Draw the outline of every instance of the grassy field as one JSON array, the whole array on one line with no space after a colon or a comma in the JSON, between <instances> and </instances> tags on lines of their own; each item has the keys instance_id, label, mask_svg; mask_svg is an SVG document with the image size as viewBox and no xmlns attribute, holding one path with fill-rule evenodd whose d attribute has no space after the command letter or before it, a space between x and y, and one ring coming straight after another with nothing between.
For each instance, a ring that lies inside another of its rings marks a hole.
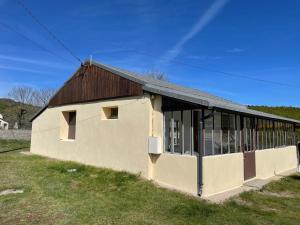
<instances>
[{"instance_id":1,"label":"grassy field","mask_svg":"<svg viewBox=\"0 0 300 225\"><path fill-rule=\"evenodd\" d=\"M0 191L13 188L24 190L25 193L0 196L0 224L128 224L244 224L299 224L300 198L300 175L295 175L272 183L259 192L248 192L221 205L212 204L208 202L157 187L150 182L131 174L86 166L75 163L58 161L33 155L23 154L19 150L0 154ZM4 143L13 149L17 146L23 146L23 142L19 145L0 141L0 150ZM76 172L68 172L68 169L76 169Z\"/></svg>"},{"instance_id":2,"label":"grassy field","mask_svg":"<svg viewBox=\"0 0 300 225\"><path fill-rule=\"evenodd\" d=\"M30 143L29 141L21 140L6 140L0 139L0 154L1 152L14 151L19 149L23 149L27 148L28 149L30 145Z\"/></svg>"}]
</instances>

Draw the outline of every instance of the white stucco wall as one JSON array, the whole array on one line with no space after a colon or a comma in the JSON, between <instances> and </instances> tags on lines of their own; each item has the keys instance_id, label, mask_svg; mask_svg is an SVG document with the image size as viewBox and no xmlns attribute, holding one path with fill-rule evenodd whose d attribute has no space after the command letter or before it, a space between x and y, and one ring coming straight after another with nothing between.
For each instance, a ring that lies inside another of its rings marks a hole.
<instances>
[{"instance_id":1,"label":"white stucco wall","mask_svg":"<svg viewBox=\"0 0 300 225\"><path fill-rule=\"evenodd\" d=\"M137 98L127 98L98 102L70 105L46 109L43 113L34 120L32 126L31 152L42 155L64 160L70 160L96 166L128 171L134 173L141 173L143 177L148 177L149 173L149 162L150 158L147 151L148 147L148 137L150 134L150 123L151 103L148 95ZM76 138L74 141L70 140L62 140L61 138L66 131L60 128L63 128L62 111L73 111L76 110ZM104 120L102 108L111 106L118 106L119 114L118 119L112 120Z\"/></svg>"},{"instance_id":2,"label":"white stucco wall","mask_svg":"<svg viewBox=\"0 0 300 225\"><path fill-rule=\"evenodd\" d=\"M197 156L164 153L160 155L148 155L148 136L161 137L161 148L163 148L163 114L161 110L161 97L156 95L153 99L148 95L136 98L126 98L89 103L77 104L46 109L41 115L34 120L32 127L31 152L42 155L64 160L70 160L100 167L104 167L136 173L140 173L144 177L151 179L163 186L196 195L197 191ZM203 196L208 196L241 186L244 182L244 164L243 153L228 154L203 157ZM295 145L289 147L256 151L256 170L257 178L264 179L285 171L296 168L297 161ZM76 140L62 140L66 135L67 130L63 118L63 111L76 111ZM118 105L119 117L115 120L106 120L102 107L113 107Z\"/></svg>"},{"instance_id":3,"label":"white stucco wall","mask_svg":"<svg viewBox=\"0 0 300 225\"><path fill-rule=\"evenodd\" d=\"M159 155L151 155L151 159L149 163L149 177L157 183L165 187L182 191L193 195L197 195L197 160L196 156L165 153ZM155 137L160 137L162 141L161 142L161 147L163 150L163 138L164 134L163 127L163 114L161 110L162 99L161 96L156 96L152 100L152 104L153 110L150 116L152 121L151 126L151 135Z\"/></svg>"},{"instance_id":4,"label":"white stucco wall","mask_svg":"<svg viewBox=\"0 0 300 225\"><path fill-rule=\"evenodd\" d=\"M242 185L244 181L244 172L243 153L234 153L232 154L217 155L211 156L207 156L203 157L203 197L218 193L238 187Z\"/></svg>"},{"instance_id":5,"label":"white stucco wall","mask_svg":"<svg viewBox=\"0 0 300 225\"><path fill-rule=\"evenodd\" d=\"M295 169L296 171L297 165L297 157L296 146L286 146L288 147L277 148L262 150L258 150L255 152L256 162L256 177L261 179L265 179L289 170Z\"/></svg>"},{"instance_id":6,"label":"white stucco wall","mask_svg":"<svg viewBox=\"0 0 300 225\"><path fill-rule=\"evenodd\" d=\"M167 187L189 193L193 195L197 195L197 160L196 156L187 155L183 155L164 153L153 160L153 180L166 187Z\"/></svg>"}]
</instances>

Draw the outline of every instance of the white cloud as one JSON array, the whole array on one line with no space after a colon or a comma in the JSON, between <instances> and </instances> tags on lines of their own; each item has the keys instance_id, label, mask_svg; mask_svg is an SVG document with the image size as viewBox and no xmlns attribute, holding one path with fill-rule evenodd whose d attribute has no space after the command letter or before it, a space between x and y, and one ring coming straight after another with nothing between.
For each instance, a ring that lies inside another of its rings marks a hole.
<instances>
[{"instance_id":1,"label":"white cloud","mask_svg":"<svg viewBox=\"0 0 300 225\"><path fill-rule=\"evenodd\" d=\"M195 55L191 55L186 57L189 59L196 60L218 60L224 58L221 56L209 56L201 55L203 56Z\"/></svg>"},{"instance_id":2,"label":"white cloud","mask_svg":"<svg viewBox=\"0 0 300 225\"><path fill-rule=\"evenodd\" d=\"M63 64L48 61L44 61L35 59L24 58L22 57L12 56L0 54L0 59L12 61L17 62L21 62L26 63L33 64L41 66L45 66L53 68L53 67L63 69L69 69L73 68L71 66L67 66Z\"/></svg>"},{"instance_id":3,"label":"white cloud","mask_svg":"<svg viewBox=\"0 0 300 225\"><path fill-rule=\"evenodd\" d=\"M34 73L38 73L49 74L48 72L41 71L39 70L29 69L21 67L9 66L4 65L0 65L0 71L1 69L4 70L10 70L24 72Z\"/></svg>"},{"instance_id":4,"label":"white cloud","mask_svg":"<svg viewBox=\"0 0 300 225\"><path fill-rule=\"evenodd\" d=\"M161 58L160 62L168 63L178 56L182 50L182 49L186 43L205 28L219 13L224 7L227 4L228 0L216 0L205 12L198 20L190 30L187 34L185 34L181 40Z\"/></svg>"},{"instance_id":5,"label":"white cloud","mask_svg":"<svg viewBox=\"0 0 300 225\"><path fill-rule=\"evenodd\" d=\"M227 50L227 52L232 53L237 53L245 51L245 49L238 48L235 48Z\"/></svg>"}]
</instances>

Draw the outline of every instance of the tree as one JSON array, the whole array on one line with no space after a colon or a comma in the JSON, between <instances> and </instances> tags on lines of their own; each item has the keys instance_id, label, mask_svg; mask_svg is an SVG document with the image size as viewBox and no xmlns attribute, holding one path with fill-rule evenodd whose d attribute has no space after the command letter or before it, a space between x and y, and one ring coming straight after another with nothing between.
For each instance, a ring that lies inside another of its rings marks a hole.
<instances>
[{"instance_id":1,"label":"tree","mask_svg":"<svg viewBox=\"0 0 300 225\"><path fill-rule=\"evenodd\" d=\"M165 73L161 71L157 70L151 70L147 72L146 73L145 75L151 78L164 81L168 81L168 79Z\"/></svg>"},{"instance_id":2,"label":"tree","mask_svg":"<svg viewBox=\"0 0 300 225\"><path fill-rule=\"evenodd\" d=\"M14 87L8 94L9 97L17 102L18 102L19 105L17 111L17 116L18 124L19 128L23 128L23 123L25 116L26 112L27 114L26 105L31 105L33 102L34 92L33 88L26 86L21 86L19 87Z\"/></svg>"},{"instance_id":3,"label":"tree","mask_svg":"<svg viewBox=\"0 0 300 225\"><path fill-rule=\"evenodd\" d=\"M8 96L12 99L22 104L32 104L33 102L34 91L33 88L26 86L22 86L18 87L14 87L10 92L9 90Z\"/></svg>"},{"instance_id":4,"label":"tree","mask_svg":"<svg viewBox=\"0 0 300 225\"><path fill-rule=\"evenodd\" d=\"M36 109L39 107L44 107L55 93L55 90L50 88L34 89L30 87L26 86L18 86L20 87L15 87L10 90L8 94L8 97L14 100L18 103L18 105L16 109L15 115L18 125L20 129L28 128L30 124L28 121L28 116L31 112L33 108Z\"/></svg>"},{"instance_id":5,"label":"tree","mask_svg":"<svg viewBox=\"0 0 300 225\"><path fill-rule=\"evenodd\" d=\"M48 104L49 100L52 98L56 91L55 89L49 88L46 88L42 89L34 90L33 97L33 105L43 107Z\"/></svg>"},{"instance_id":6,"label":"tree","mask_svg":"<svg viewBox=\"0 0 300 225\"><path fill-rule=\"evenodd\" d=\"M28 104L42 107L46 105L55 93L55 89L49 88L34 89L30 87L26 86L22 86L18 87L15 87L11 89L8 94L9 98L10 98L22 104Z\"/></svg>"}]
</instances>

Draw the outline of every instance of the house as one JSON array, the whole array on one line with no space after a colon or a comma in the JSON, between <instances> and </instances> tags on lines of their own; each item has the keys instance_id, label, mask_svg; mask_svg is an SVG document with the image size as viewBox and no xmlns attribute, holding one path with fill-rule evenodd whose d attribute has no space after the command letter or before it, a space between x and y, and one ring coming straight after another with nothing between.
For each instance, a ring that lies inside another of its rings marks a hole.
<instances>
[{"instance_id":1,"label":"house","mask_svg":"<svg viewBox=\"0 0 300 225\"><path fill-rule=\"evenodd\" d=\"M249 109L245 106L207 93L142 76L96 62L91 61L84 63L54 96L44 108L32 118L31 152L42 155L64 160L70 160L96 166L138 173L143 177L154 181L163 186L196 195L208 196L238 187L250 179L265 179L286 171L296 171L298 162L295 141L295 129L300 126L300 121L286 118Z\"/></svg>"},{"instance_id":2,"label":"house","mask_svg":"<svg viewBox=\"0 0 300 225\"><path fill-rule=\"evenodd\" d=\"M8 130L9 126L8 122L4 121L3 116L4 115L0 114L0 129L4 130Z\"/></svg>"}]
</instances>

